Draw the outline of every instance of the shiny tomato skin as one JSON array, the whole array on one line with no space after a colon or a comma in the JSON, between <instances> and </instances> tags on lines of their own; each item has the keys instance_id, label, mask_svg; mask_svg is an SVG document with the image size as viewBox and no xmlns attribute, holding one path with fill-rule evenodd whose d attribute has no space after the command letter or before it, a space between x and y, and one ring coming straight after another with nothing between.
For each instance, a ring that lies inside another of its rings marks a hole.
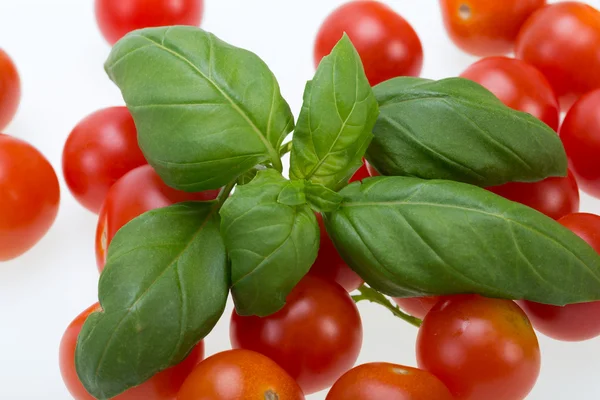
<instances>
[{"instance_id":1,"label":"shiny tomato skin","mask_svg":"<svg viewBox=\"0 0 600 400\"><path fill-rule=\"evenodd\" d=\"M508 199L528 206L552 218L557 220L569 214L574 213L579 211L580 203L580 195L577 180L569 169L567 177L554 177L548 178L539 182L529 183L512 182L499 186L487 188L492 192Z\"/></svg>"},{"instance_id":2,"label":"shiny tomato skin","mask_svg":"<svg viewBox=\"0 0 600 400\"><path fill-rule=\"evenodd\" d=\"M322 215L320 213L316 213L317 220L320 228L320 245L317 258L310 271L310 275L315 275L336 283L342 286L346 291L351 292L359 288L364 282L361 277L349 267L340 256L325 228Z\"/></svg>"},{"instance_id":3,"label":"shiny tomato skin","mask_svg":"<svg viewBox=\"0 0 600 400\"><path fill-rule=\"evenodd\" d=\"M137 138L137 131L132 116L126 107L112 107L97 111L80 121L70 134L64 146L62 163L64 178L72 194L86 208L94 213L98 213L109 189L118 179L131 170L147 163L138 145Z\"/></svg>"},{"instance_id":4,"label":"shiny tomato skin","mask_svg":"<svg viewBox=\"0 0 600 400\"><path fill-rule=\"evenodd\" d=\"M393 298L394 301L402 310L410 315L423 320L428 313L440 300L441 296L428 296L426 297L404 298Z\"/></svg>"},{"instance_id":5,"label":"shiny tomato skin","mask_svg":"<svg viewBox=\"0 0 600 400\"><path fill-rule=\"evenodd\" d=\"M440 380L428 372L414 368L388 363L368 363L354 368L342 376L329 391L326 400L370 400L374 399L397 400L455 400L449 391Z\"/></svg>"},{"instance_id":6,"label":"shiny tomato skin","mask_svg":"<svg viewBox=\"0 0 600 400\"><path fill-rule=\"evenodd\" d=\"M106 263L106 250L118 230L133 219L148 211L186 201L206 201L216 199L220 190L212 190L196 193L188 193L174 189L166 185L150 165L144 165L129 172L113 185L109 191L100 213L97 227L95 244L97 265L101 273Z\"/></svg>"},{"instance_id":7,"label":"shiny tomato skin","mask_svg":"<svg viewBox=\"0 0 600 400\"><path fill-rule=\"evenodd\" d=\"M230 335L232 347L256 351L274 360L296 380L306 395L311 394L331 386L341 375L349 370L357 360L362 344L362 325L359 313L352 299L345 290L336 284L308 274L294 289L288 297L286 306L278 312L268 317L241 317L234 311L231 318Z\"/></svg>"},{"instance_id":8,"label":"shiny tomato skin","mask_svg":"<svg viewBox=\"0 0 600 400\"><path fill-rule=\"evenodd\" d=\"M13 119L18 109L21 97L21 85L18 71L14 63L7 53L0 48L0 131L4 129Z\"/></svg>"},{"instance_id":9,"label":"shiny tomato skin","mask_svg":"<svg viewBox=\"0 0 600 400\"><path fill-rule=\"evenodd\" d=\"M535 384L540 372L540 350L536 335L527 317L517 304L508 300L490 299L474 295L459 295L445 298L434 306L425 318L419 332L417 342L417 358L419 367L428 371L437 376L450 390L457 400L524 400Z\"/></svg>"},{"instance_id":10,"label":"shiny tomato skin","mask_svg":"<svg viewBox=\"0 0 600 400\"><path fill-rule=\"evenodd\" d=\"M29 144L19 139L6 135L0 134L0 261L8 261L21 255L33 247L48 231L53 224L57 215L60 201L60 187L55 171L49 162L39 151Z\"/></svg>"},{"instance_id":11,"label":"shiny tomato skin","mask_svg":"<svg viewBox=\"0 0 600 400\"><path fill-rule=\"evenodd\" d=\"M558 100L550 84L541 72L531 65L524 61L511 58L497 56L499 57L487 57L476 62L466 69L460 76L478 83L496 95L505 105L516 110L528 113L541 120L557 132L559 126L560 108Z\"/></svg>"},{"instance_id":12,"label":"shiny tomato skin","mask_svg":"<svg viewBox=\"0 0 600 400\"><path fill-rule=\"evenodd\" d=\"M445 27L452 41L465 52L479 56L503 55L512 51L521 26L532 13L546 4L546 0L504 0L500 1L480 0L440 0L440 4Z\"/></svg>"},{"instance_id":13,"label":"shiny tomato skin","mask_svg":"<svg viewBox=\"0 0 600 400\"><path fill-rule=\"evenodd\" d=\"M95 0L95 9L96 19L103 35L109 44L113 45L126 34L134 30L153 27L177 25L199 26L202 19L203 9L203 0Z\"/></svg>"},{"instance_id":14,"label":"shiny tomato skin","mask_svg":"<svg viewBox=\"0 0 600 400\"><path fill-rule=\"evenodd\" d=\"M569 166L575 175L582 190L595 197L600 199L600 159L598 155L600 151L600 88L587 94L579 99L571 108L566 115L560 130L560 136L569 159Z\"/></svg>"},{"instance_id":15,"label":"shiny tomato skin","mask_svg":"<svg viewBox=\"0 0 600 400\"><path fill-rule=\"evenodd\" d=\"M381 176L379 175L382 175L376 170L374 166L372 166L367 160L365 163L368 172L371 177Z\"/></svg>"},{"instance_id":16,"label":"shiny tomato skin","mask_svg":"<svg viewBox=\"0 0 600 400\"><path fill-rule=\"evenodd\" d=\"M114 400L173 400L177 394L184 381L194 368L204 357L204 343L200 342L183 362L156 375L138 387L132 388L112 399ZM95 400L92 396L88 393L78 378L75 367L75 351L79 334L87 317L94 312L101 310L100 305L96 303L78 316L67 328L60 343L59 360L60 371L64 382L74 400Z\"/></svg>"},{"instance_id":17,"label":"shiny tomato skin","mask_svg":"<svg viewBox=\"0 0 600 400\"><path fill-rule=\"evenodd\" d=\"M280 367L274 362L261 354L251 351L238 349L219 353L208 358L197 366L184 383L178 395L176 400L304 400L305 398L298 384Z\"/></svg>"},{"instance_id":18,"label":"shiny tomato skin","mask_svg":"<svg viewBox=\"0 0 600 400\"><path fill-rule=\"evenodd\" d=\"M372 86L398 76L419 76L421 72L423 63L423 51L421 42L416 32L406 20L385 4L375 1L358 0L349 2L338 8L330 14L320 27L315 43L314 54L315 65L318 65L323 57L327 56L342 37L344 32L348 35L358 52L362 60L366 75Z\"/></svg>"},{"instance_id":19,"label":"shiny tomato skin","mask_svg":"<svg viewBox=\"0 0 600 400\"><path fill-rule=\"evenodd\" d=\"M355 173L349 181L350 183L358 181L362 181L362 180L367 178L371 176L370 175L369 172L365 163L363 163L363 164Z\"/></svg>"},{"instance_id":20,"label":"shiny tomato skin","mask_svg":"<svg viewBox=\"0 0 600 400\"><path fill-rule=\"evenodd\" d=\"M517 57L526 61L540 70L546 77L552 86L559 99L564 110L568 109L577 98L590 91L600 87L600 58L597 50L600 46L600 12L592 7L581 2L567 1L549 5L535 12L525 23L522 27L517 40L515 53Z\"/></svg>"},{"instance_id":21,"label":"shiny tomato skin","mask_svg":"<svg viewBox=\"0 0 600 400\"><path fill-rule=\"evenodd\" d=\"M588 340L600 336L600 301L566 305L562 307L524 301L519 303L530 319L534 327L540 332L553 339L572 342ZM583 239L598 252L600 252L600 216L587 213L574 213L561 218L558 222L572 231Z\"/></svg>"}]
</instances>

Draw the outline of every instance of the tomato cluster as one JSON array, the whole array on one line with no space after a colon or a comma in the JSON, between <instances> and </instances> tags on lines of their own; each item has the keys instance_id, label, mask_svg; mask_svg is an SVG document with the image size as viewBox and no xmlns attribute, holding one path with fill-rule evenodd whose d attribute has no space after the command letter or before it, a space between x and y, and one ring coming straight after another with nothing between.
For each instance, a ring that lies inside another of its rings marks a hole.
<instances>
[{"instance_id":1,"label":"tomato cluster","mask_svg":"<svg viewBox=\"0 0 600 400\"><path fill-rule=\"evenodd\" d=\"M327 400L414 399L523 400L534 386L540 371L540 350L535 330L562 341L580 341L600 336L600 302L573 304L561 307L531 302L487 298L472 294L393 299L398 306L382 303L398 315L421 319L416 348L419 369L382 362L356 366L364 335L359 311L351 294L365 282L340 256L318 212L321 248L311 270L287 297L286 307L268 317L241 316L234 310L230 323L231 350L204 359L204 342L200 342L181 363L161 372L144 383L119 395L114 399L183 400L298 399L330 387ZM600 216L580 212L580 189L598 198L600 191L600 11L580 2L566 2L549 5L543 0L485 1L439 0L442 17L451 40L465 52L485 57L471 65L460 76L483 85L508 107L531 114L558 132L569 159L569 175L535 182L514 182L487 188L491 192L539 211L571 230L600 253ZM109 245L122 227L145 212L188 201L210 201L219 197L219 189L193 193L170 188L147 161L138 143L135 121L126 107L111 107L94 112L75 126L63 147L62 172L69 191L86 209L99 214L95 245L98 271L104 271ZM368 81L373 86L398 76L420 76L423 64L423 44L409 22L388 6L376 1L357 0L346 3L326 17L315 38L314 61L317 66L346 32L363 62ZM11 196L0 195L0 262L18 257L35 245L48 232L58 212L60 193L56 172L42 154L26 142L0 133L0 192ZM95 11L100 30L111 46L128 33L139 28L174 25L200 25L203 12L203 0L95 0ZM80 331L89 315L101 308L97 303L78 316L67 328L60 345L60 369L66 386L75 400L93 400L79 379L75 365L75 352ZM0 129L4 129L16 114L20 97L20 78L11 59L0 49ZM380 175L366 160L349 182ZM516 58L504 56L514 50ZM567 113L561 125L561 110Z\"/></svg>"}]
</instances>

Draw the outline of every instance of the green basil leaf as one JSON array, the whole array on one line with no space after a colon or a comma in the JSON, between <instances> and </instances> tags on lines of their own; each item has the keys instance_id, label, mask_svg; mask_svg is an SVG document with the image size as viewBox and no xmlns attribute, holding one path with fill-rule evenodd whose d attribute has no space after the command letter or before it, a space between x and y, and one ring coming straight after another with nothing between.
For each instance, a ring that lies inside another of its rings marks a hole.
<instances>
[{"instance_id":1,"label":"green basil leaf","mask_svg":"<svg viewBox=\"0 0 600 400\"><path fill-rule=\"evenodd\" d=\"M223 313L228 294L229 277L225 247L219 231L219 215L212 203L184 203L147 213L135 219L120 230L110 245L107 264L99 282L99 298L103 311L90 315L81 331L76 351L76 368L81 381L89 393L100 399L110 398L144 382L160 371L181 362L197 343L209 333Z\"/></svg>"},{"instance_id":2,"label":"green basil leaf","mask_svg":"<svg viewBox=\"0 0 600 400\"><path fill-rule=\"evenodd\" d=\"M383 175L411 176L428 179L445 179L459 181L485 187L498 185L513 181L529 182L538 181L550 176L566 176L567 160L563 146L556 132L533 116L508 108L490 92L478 84L467 79L455 78L434 81L418 78L402 77L387 81L375 87L374 91L380 106L380 115L373 132L375 136L365 158Z\"/></svg>"},{"instance_id":3,"label":"green basil leaf","mask_svg":"<svg viewBox=\"0 0 600 400\"><path fill-rule=\"evenodd\" d=\"M277 200L279 203L291 206L297 206L307 204L307 201L305 193L305 181L287 181L285 185L282 189L279 195Z\"/></svg>"},{"instance_id":4,"label":"green basil leaf","mask_svg":"<svg viewBox=\"0 0 600 400\"><path fill-rule=\"evenodd\" d=\"M265 63L253 53L230 45L198 28L177 26L145 29L131 33L115 45L105 67L110 77L119 87L136 123L140 146L148 160L167 184L181 190L196 191L220 188L259 163L269 162L281 170L279 147L294 125L293 116L288 105L282 97L276 79Z\"/></svg>"},{"instance_id":5,"label":"green basil leaf","mask_svg":"<svg viewBox=\"0 0 600 400\"><path fill-rule=\"evenodd\" d=\"M221 230L231 262L232 285L231 289L237 312L241 315L251 315L266 316L276 312L284 306L288 294L309 270L316 258L319 245L319 227L314 213L308 205L288 205L280 203L279 198L283 190L290 187L287 180L274 170L259 171L256 178L248 184L238 187L234 193L224 204L221 210Z\"/></svg>"},{"instance_id":6,"label":"green basil leaf","mask_svg":"<svg viewBox=\"0 0 600 400\"><path fill-rule=\"evenodd\" d=\"M552 219L528 207L505 199L478 187L456 182L435 180L429 181L407 177L379 177L352 184L341 191L344 200L339 209L325 217L327 229L345 261L373 288L391 296L408 297L465 293L476 293L491 297L528 300L556 305L600 300L600 255L582 239Z\"/></svg>"},{"instance_id":7,"label":"green basil leaf","mask_svg":"<svg viewBox=\"0 0 600 400\"><path fill-rule=\"evenodd\" d=\"M378 106L371 87L365 75L360 57L348 37L344 35L329 55L322 60L313 80L307 84L304 96L304 102L293 138L291 157L290 178L299 180L303 179L322 184L327 187L337 189L347 184L350 177L362 164L362 158L372 138L372 129L378 114Z\"/></svg>"},{"instance_id":8,"label":"green basil leaf","mask_svg":"<svg viewBox=\"0 0 600 400\"><path fill-rule=\"evenodd\" d=\"M331 212L336 210L342 202L343 197L337 193L327 188L320 184L316 184L306 180L304 190L307 201L316 212Z\"/></svg>"}]
</instances>

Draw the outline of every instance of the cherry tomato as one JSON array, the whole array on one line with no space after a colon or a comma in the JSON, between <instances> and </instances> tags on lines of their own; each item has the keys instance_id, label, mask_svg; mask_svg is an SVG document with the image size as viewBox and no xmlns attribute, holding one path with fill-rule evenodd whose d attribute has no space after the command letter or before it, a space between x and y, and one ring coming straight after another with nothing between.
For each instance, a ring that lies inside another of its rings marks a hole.
<instances>
[{"instance_id":1,"label":"cherry tomato","mask_svg":"<svg viewBox=\"0 0 600 400\"><path fill-rule=\"evenodd\" d=\"M346 291L351 292L355 290L362 285L364 281L346 264L339 254L328 234L324 225L322 215L318 213L316 214L320 229L320 244L318 256L310 271L310 274L319 276L330 281L336 282L343 287Z\"/></svg>"},{"instance_id":2,"label":"cherry tomato","mask_svg":"<svg viewBox=\"0 0 600 400\"><path fill-rule=\"evenodd\" d=\"M479 0L440 0L445 27L452 41L465 52L479 56L486 56L506 54L512 51L513 47L521 26L534 11L546 4L546 0L505 0L501 1Z\"/></svg>"},{"instance_id":3,"label":"cherry tomato","mask_svg":"<svg viewBox=\"0 0 600 400\"><path fill-rule=\"evenodd\" d=\"M558 130L560 113L558 100L549 83L542 73L525 61L503 57L487 57L473 64L462 73L461 77L469 79L480 84L496 95L504 104L511 108L531 114L544 122L554 130Z\"/></svg>"},{"instance_id":4,"label":"cherry tomato","mask_svg":"<svg viewBox=\"0 0 600 400\"><path fill-rule=\"evenodd\" d=\"M0 130L3 130L13 119L17 111L20 102L21 92L21 85L18 71L12 60L7 53L0 49Z\"/></svg>"},{"instance_id":5,"label":"cherry tomato","mask_svg":"<svg viewBox=\"0 0 600 400\"><path fill-rule=\"evenodd\" d=\"M412 316L417 317L415 318L423 319L436 304L440 300L440 296L430 296L426 297L404 298L394 298L395 303L404 311Z\"/></svg>"},{"instance_id":6,"label":"cherry tomato","mask_svg":"<svg viewBox=\"0 0 600 400\"><path fill-rule=\"evenodd\" d=\"M523 400L534 386L540 371L540 352L537 337L527 317L517 304L509 300L490 299L474 295L460 295L445 298L434 306L425 318L419 332L417 342L417 357L419 367L431 372L444 382L456 398L462 400Z\"/></svg>"},{"instance_id":7,"label":"cherry tomato","mask_svg":"<svg viewBox=\"0 0 600 400\"><path fill-rule=\"evenodd\" d=\"M377 1L352 1L336 9L323 23L317 35L314 52L315 65L318 65L323 57L327 56L342 37L344 32L348 35L356 48L362 60L367 78L372 86L398 76L419 76L423 62L423 51L420 39L410 24L402 17L396 13L389 7Z\"/></svg>"},{"instance_id":8,"label":"cherry tomato","mask_svg":"<svg viewBox=\"0 0 600 400\"><path fill-rule=\"evenodd\" d=\"M521 305L529 317L533 325L537 330L554 339L565 341L581 341L600 336L600 302L592 302L568 305L563 307L542 304L526 301L522 301ZM558 221L564 226L568 228L583 239L598 252L600 252L600 216L584 213L575 213L566 216Z\"/></svg>"},{"instance_id":9,"label":"cherry tomato","mask_svg":"<svg viewBox=\"0 0 600 400\"><path fill-rule=\"evenodd\" d=\"M144 165L129 172L113 185L109 191L100 213L96 234L96 253L97 265L100 273L103 269L106 261L106 250L118 230L133 219L148 211L158 208L166 207L183 201L202 201L213 200L218 196L219 190L213 190L197 193L188 193L174 189L166 185L150 165Z\"/></svg>"},{"instance_id":10,"label":"cherry tomato","mask_svg":"<svg viewBox=\"0 0 600 400\"><path fill-rule=\"evenodd\" d=\"M101 31L106 40L112 45L128 33L134 30L151 27L182 25L199 26L202 18L203 10L203 0L95 0L95 8L96 18Z\"/></svg>"},{"instance_id":11,"label":"cherry tomato","mask_svg":"<svg viewBox=\"0 0 600 400\"><path fill-rule=\"evenodd\" d=\"M454 398L449 391L440 380L428 372L413 368L387 363L369 363L356 367L345 374L337 381L328 393L326 400L371 400L375 399L398 400L424 400L428 399L443 400L453 400Z\"/></svg>"},{"instance_id":12,"label":"cherry tomato","mask_svg":"<svg viewBox=\"0 0 600 400\"><path fill-rule=\"evenodd\" d=\"M381 176L380 175L380 173L367 161L366 160L365 164L368 172L371 177Z\"/></svg>"},{"instance_id":13,"label":"cherry tomato","mask_svg":"<svg viewBox=\"0 0 600 400\"><path fill-rule=\"evenodd\" d=\"M357 181L361 181L366 178L371 177L370 176L369 172L365 163L363 163L363 164L355 173L349 181L351 183Z\"/></svg>"},{"instance_id":14,"label":"cherry tomato","mask_svg":"<svg viewBox=\"0 0 600 400\"><path fill-rule=\"evenodd\" d=\"M109 189L118 179L131 170L147 163L137 143L137 133L133 119L126 107L113 107L100 110L83 119L70 134L65 144L63 152L63 171L66 183L71 192L80 203L94 213L98 213Z\"/></svg>"},{"instance_id":15,"label":"cherry tomato","mask_svg":"<svg viewBox=\"0 0 600 400\"><path fill-rule=\"evenodd\" d=\"M600 199L600 159L598 155L600 151L600 89L589 93L578 100L566 115L560 130L560 136L568 156L570 167L583 191Z\"/></svg>"},{"instance_id":16,"label":"cherry tomato","mask_svg":"<svg viewBox=\"0 0 600 400\"><path fill-rule=\"evenodd\" d=\"M246 350L230 350L211 356L197 366L184 383L176 400L304 400L304 396L298 384L280 367L274 362L261 354Z\"/></svg>"},{"instance_id":17,"label":"cherry tomato","mask_svg":"<svg viewBox=\"0 0 600 400\"><path fill-rule=\"evenodd\" d=\"M580 96L596 88L600 88L600 58L597 53L600 46L600 12L592 7L583 3L570 1L549 5L536 12L525 22L518 36L515 51L517 58L523 59L536 67L546 76L560 100L562 106L566 109Z\"/></svg>"},{"instance_id":18,"label":"cherry tomato","mask_svg":"<svg viewBox=\"0 0 600 400\"><path fill-rule=\"evenodd\" d=\"M579 191L577 181L569 169L567 177L551 177L539 182L529 183L521 183L513 182L487 189L508 199L528 206L537 210L554 219L559 219L568 214L579 211L580 201Z\"/></svg>"},{"instance_id":19,"label":"cherry tomato","mask_svg":"<svg viewBox=\"0 0 600 400\"><path fill-rule=\"evenodd\" d=\"M274 360L296 380L306 395L311 394L330 386L356 362L362 343L362 324L357 308L350 296L340 286L317 277L307 275L295 288L288 297L286 306L278 312L268 317L241 317L234 310L229 331L233 348L242 348L259 352Z\"/></svg>"},{"instance_id":20,"label":"cherry tomato","mask_svg":"<svg viewBox=\"0 0 600 400\"><path fill-rule=\"evenodd\" d=\"M173 400L185 380L195 367L204 358L204 345L201 341L183 362L156 375L138 387L132 388L112 399L114 400ZM100 310L99 304L95 304L79 315L67 328L60 343L59 362L61 374L64 382L72 397L76 400L95 400L92 396L88 393L78 378L75 366L75 351L79 334L87 317L94 312Z\"/></svg>"},{"instance_id":21,"label":"cherry tomato","mask_svg":"<svg viewBox=\"0 0 600 400\"><path fill-rule=\"evenodd\" d=\"M41 153L26 142L0 133L0 261L8 261L21 255L33 247L47 232L53 224L57 214L60 200L60 190L58 180L54 170L51 165Z\"/></svg>"}]
</instances>

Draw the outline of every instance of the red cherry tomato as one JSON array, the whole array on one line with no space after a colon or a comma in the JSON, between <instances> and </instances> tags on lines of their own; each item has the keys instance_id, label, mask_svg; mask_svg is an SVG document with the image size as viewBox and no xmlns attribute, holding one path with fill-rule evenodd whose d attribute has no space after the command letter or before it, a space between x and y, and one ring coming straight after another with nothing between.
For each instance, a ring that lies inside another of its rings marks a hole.
<instances>
[{"instance_id":1,"label":"red cherry tomato","mask_svg":"<svg viewBox=\"0 0 600 400\"><path fill-rule=\"evenodd\" d=\"M479 0L440 0L445 27L450 37L455 44L464 51L473 55L486 56L506 54L512 50L521 26L534 11L546 4L546 0L505 0L501 1Z\"/></svg>"},{"instance_id":2,"label":"red cherry tomato","mask_svg":"<svg viewBox=\"0 0 600 400\"><path fill-rule=\"evenodd\" d=\"M17 111L20 102L21 92L21 85L18 71L12 60L7 53L0 49L0 130L3 130L13 119Z\"/></svg>"},{"instance_id":3,"label":"red cherry tomato","mask_svg":"<svg viewBox=\"0 0 600 400\"><path fill-rule=\"evenodd\" d=\"M568 156L570 167L583 191L600 199L600 157L597 156L600 152L600 88L580 98L572 107L567 114L560 129L560 136Z\"/></svg>"},{"instance_id":4,"label":"red cherry tomato","mask_svg":"<svg viewBox=\"0 0 600 400\"><path fill-rule=\"evenodd\" d=\"M286 306L278 312L268 317L241 317L234 311L231 319L230 332L232 346L259 352L274 360L296 380L306 395L311 394L330 386L356 362L362 343L362 324L357 308L350 296L340 286L308 274L295 288L288 297Z\"/></svg>"},{"instance_id":5,"label":"red cherry tomato","mask_svg":"<svg viewBox=\"0 0 600 400\"><path fill-rule=\"evenodd\" d=\"M554 339L565 341L581 341L600 336L600 302L594 302L575 304L559 307L526 301L522 301L521 305L529 317L533 325L537 330ZM600 216L584 213L574 213L566 216L558 221L564 226L568 228L583 239L598 252L600 252Z\"/></svg>"},{"instance_id":6,"label":"red cherry tomato","mask_svg":"<svg viewBox=\"0 0 600 400\"><path fill-rule=\"evenodd\" d=\"M166 185L150 165L144 165L129 172L113 185L109 191L100 213L96 234L96 258L99 271L103 270L106 260L106 251L117 231L133 219L148 211L186 201L202 201L213 200L218 196L219 190L213 190L197 193L188 193L174 189Z\"/></svg>"},{"instance_id":7,"label":"red cherry tomato","mask_svg":"<svg viewBox=\"0 0 600 400\"><path fill-rule=\"evenodd\" d=\"M230 350L211 356L198 365L184 383L178 395L177 400L280 400L304 400L305 398L298 384L280 367L270 359L258 353L246 350Z\"/></svg>"},{"instance_id":8,"label":"red cherry tomato","mask_svg":"<svg viewBox=\"0 0 600 400\"><path fill-rule=\"evenodd\" d=\"M133 119L126 107L113 107L100 110L90 115L81 121L70 134L65 144L63 152L63 171L66 183L71 192L80 203L94 213L98 213L109 189L118 179L131 170L147 163L137 143L137 133Z\"/></svg>"},{"instance_id":9,"label":"red cherry tomato","mask_svg":"<svg viewBox=\"0 0 600 400\"><path fill-rule=\"evenodd\" d=\"M203 10L203 0L95 0L95 10L97 22L104 37L111 45L115 43L125 35L131 31L144 28L177 25L199 26L202 18Z\"/></svg>"},{"instance_id":10,"label":"red cherry tomato","mask_svg":"<svg viewBox=\"0 0 600 400\"><path fill-rule=\"evenodd\" d=\"M370 176L369 172L365 163L363 163L363 164L355 173L349 181L351 183L357 181L361 181L366 178L371 177Z\"/></svg>"},{"instance_id":11,"label":"red cherry tomato","mask_svg":"<svg viewBox=\"0 0 600 400\"><path fill-rule=\"evenodd\" d=\"M362 285L364 281L346 264L337 251L325 228L321 214L316 214L320 229L320 244L318 256L310 271L310 274L318 276L330 281L335 282L342 286L346 291L351 292L355 290Z\"/></svg>"},{"instance_id":12,"label":"red cherry tomato","mask_svg":"<svg viewBox=\"0 0 600 400\"><path fill-rule=\"evenodd\" d=\"M204 345L201 341L183 362L156 375L138 387L132 388L112 399L114 400L173 400L185 380L195 367L204 358ZM67 328L60 343L59 362L61 374L64 382L72 397L76 400L95 400L92 396L88 393L78 378L75 366L75 351L79 334L87 317L94 312L100 309L99 304L95 304L79 315Z\"/></svg>"},{"instance_id":13,"label":"red cherry tomato","mask_svg":"<svg viewBox=\"0 0 600 400\"><path fill-rule=\"evenodd\" d=\"M523 400L534 386L540 371L540 351L536 335L527 317L517 304L509 300L490 299L474 295L460 295L445 298L434 306L425 318L419 332L417 342L417 357L419 367L432 373L445 383L455 397L462 400Z\"/></svg>"},{"instance_id":14,"label":"red cherry tomato","mask_svg":"<svg viewBox=\"0 0 600 400\"><path fill-rule=\"evenodd\" d=\"M377 1L352 1L336 9L323 23L317 35L314 52L315 65L318 65L323 57L327 56L342 37L344 32L348 35L356 48L362 60L367 78L372 86L398 76L419 76L423 62L423 49L419 38L413 28L408 22L389 7Z\"/></svg>"},{"instance_id":15,"label":"red cherry tomato","mask_svg":"<svg viewBox=\"0 0 600 400\"><path fill-rule=\"evenodd\" d=\"M381 176L380 175L380 173L367 161L366 160L365 164L368 172L371 177Z\"/></svg>"},{"instance_id":16,"label":"red cherry tomato","mask_svg":"<svg viewBox=\"0 0 600 400\"><path fill-rule=\"evenodd\" d=\"M537 210L554 219L559 219L568 214L579 211L580 201L579 191L577 181L569 169L567 177L551 177L539 182L531 183L520 183L514 182L494 187L487 188L489 190L508 199L528 206Z\"/></svg>"},{"instance_id":17,"label":"red cherry tomato","mask_svg":"<svg viewBox=\"0 0 600 400\"><path fill-rule=\"evenodd\" d=\"M443 400L453 400L454 398L440 380L428 372L413 368L387 363L371 363L359 366L349 371L338 380L328 393L326 400L371 400L376 399L399 400L424 400L428 399Z\"/></svg>"},{"instance_id":18,"label":"red cherry tomato","mask_svg":"<svg viewBox=\"0 0 600 400\"><path fill-rule=\"evenodd\" d=\"M412 316L417 317L415 318L423 319L436 304L440 300L440 296L430 296L426 297L404 298L394 298L395 303L404 311Z\"/></svg>"},{"instance_id":19,"label":"red cherry tomato","mask_svg":"<svg viewBox=\"0 0 600 400\"><path fill-rule=\"evenodd\" d=\"M60 190L58 180L53 168L40 152L26 142L0 133L0 261L5 261L13 259L23 254L35 245L47 232L53 224L57 214L60 200Z\"/></svg>"},{"instance_id":20,"label":"red cherry tomato","mask_svg":"<svg viewBox=\"0 0 600 400\"><path fill-rule=\"evenodd\" d=\"M544 122L553 129L558 131L560 112L558 100L549 83L542 73L524 61L505 57L488 57L473 64L461 74L461 77L477 82L492 92L508 107L531 114Z\"/></svg>"},{"instance_id":21,"label":"red cherry tomato","mask_svg":"<svg viewBox=\"0 0 600 400\"><path fill-rule=\"evenodd\" d=\"M567 1L546 6L535 13L525 22L518 36L515 53L517 57L526 61L538 68L547 78L561 101L561 105L566 109L580 96L596 88L600 88L600 58L597 53L600 46L600 12L592 7L580 2Z\"/></svg>"}]
</instances>

